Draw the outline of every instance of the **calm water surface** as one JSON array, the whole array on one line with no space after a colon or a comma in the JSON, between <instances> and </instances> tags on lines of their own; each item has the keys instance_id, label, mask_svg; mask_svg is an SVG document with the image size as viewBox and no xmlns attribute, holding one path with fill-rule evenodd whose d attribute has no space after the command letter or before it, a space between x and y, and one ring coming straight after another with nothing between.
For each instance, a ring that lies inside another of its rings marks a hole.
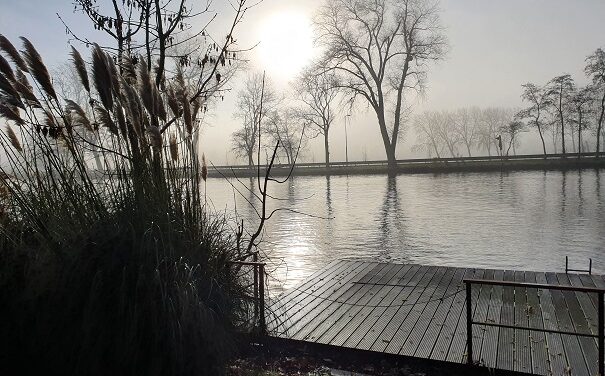
<instances>
[{"instance_id":1,"label":"calm water surface","mask_svg":"<svg viewBox=\"0 0 605 376\"><path fill-rule=\"evenodd\" d=\"M400 175L396 177L381 175L362 176L298 177L282 185L273 184L269 193L280 200L272 200L271 208L283 208L267 223L262 249L270 258L273 289L287 288L297 284L308 275L337 258L371 258L376 260L470 267L513 268L531 270L561 271L564 267L564 258L567 254L576 266L584 268L592 257L594 271L601 273L605 272L605 184L605 171L585 170L564 172L552 171ZM235 206L250 231L256 223L254 210L243 197L239 197L225 180L209 179L207 187L208 198L217 210L232 212ZM245 188L256 184L256 180L245 179L240 182L232 181L249 200L254 201Z\"/></svg>"}]
</instances>

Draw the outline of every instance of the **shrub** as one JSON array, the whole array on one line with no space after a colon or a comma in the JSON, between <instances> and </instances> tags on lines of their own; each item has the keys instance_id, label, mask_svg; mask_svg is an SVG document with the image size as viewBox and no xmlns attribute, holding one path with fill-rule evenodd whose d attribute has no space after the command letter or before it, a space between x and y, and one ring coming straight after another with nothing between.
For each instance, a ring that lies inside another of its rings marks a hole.
<instances>
[{"instance_id":1,"label":"shrub","mask_svg":"<svg viewBox=\"0 0 605 376\"><path fill-rule=\"evenodd\" d=\"M117 68L112 57L94 45L90 69L75 48L71 54L82 85L88 94L90 102L83 104L59 97L40 55L25 37L21 54L0 34L0 49L13 61L11 65L0 54L0 116L8 120L4 132L0 133L2 156L0 184L0 307L1 319L0 373L87 374L203 375L220 373L234 343L234 332L244 321L247 303L242 296L243 283L228 261L243 258L235 245L235 238L224 218L206 211L201 194L201 171L195 139L197 114L203 103L200 95L191 95L177 66L175 76L156 86L143 59L123 56ZM91 159L102 164L103 170L93 170Z\"/></svg>"}]
</instances>

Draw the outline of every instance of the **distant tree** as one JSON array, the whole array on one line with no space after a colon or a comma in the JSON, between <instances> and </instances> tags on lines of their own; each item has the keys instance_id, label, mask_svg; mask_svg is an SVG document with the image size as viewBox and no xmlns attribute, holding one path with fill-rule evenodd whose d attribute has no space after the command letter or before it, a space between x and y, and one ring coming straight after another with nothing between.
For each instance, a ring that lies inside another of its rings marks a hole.
<instances>
[{"instance_id":1,"label":"distant tree","mask_svg":"<svg viewBox=\"0 0 605 376\"><path fill-rule=\"evenodd\" d=\"M469 157L472 156L471 150L472 150L478 139L481 122L481 109L474 107L470 109L462 108L457 110L453 115L453 121L454 125L453 130L459 142L463 143L466 148Z\"/></svg>"},{"instance_id":2,"label":"distant tree","mask_svg":"<svg viewBox=\"0 0 605 376\"><path fill-rule=\"evenodd\" d=\"M491 157L491 149L495 147L497 155L501 155L499 144L497 137L501 135L502 130L506 128L513 119L514 111L510 109L506 108L491 107L489 108L483 109L481 127L479 133L479 140L478 144L486 150Z\"/></svg>"},{"instance_id":3,"label":"distant tree","mask_svg":"<svg viewBox=\"0 0 605 376\"><path fill-rule=\"evenodd\" d=\"M557 120L561 137L561 150L564 155L566 152L565 135L566 131L565 124L566 113L571 99L575 90L575 84L572 78L569 74L565 74L556 77L549 81L546 90L546 97L553 113Z\"/></svg>"},{"instance_id":4,"label":"distant tree","mask_svg":"<svg viewBox=\"0 0 605 376\"><path fill-rule=\"evenodd\" d=\"M293 109L287 109L283 110L276 110L267 115L265 134L270 138L271 144L275 145L279 144L280 156L285 157L286 162L289 166L296 161L301 151L305 149L307 140L305 136L305 124L297 115Z\"/></svg>"},{"instance_id":5,"label":"distant tree","mask_svg":"<svg viewBox=\"0 0 605 376\"><path fill-rule=\"evenodd\" d=\"M597 156L600 152L600 140L602 136L602 131L605 120L605 51L599 47L593 54L587 57L586 62L585 73L592 81L592 86L593 96L598 99L596 111L597 115L596 124L596 136L597 134L596 150Z\"/></svg>"},{"instance_id":6,"label":"distant tree","mask_svg":"<svg viewBox=\"0 0 605 376\"><path fill-rule=\"evenodd\" d=\"M508 156L510 152L511 146L513 149L513 154L517 155L516 154L516 147L518 140L518 135L522 132L526 131L525 124L518 120L513 120L505 126L500 129L502 134L506 135L506 141L508 144L505 155Z\"/></svg>"},{"instance_id":7,"label":"distant tree","mask_svg":"<svg viewBox=\"0 0 605 376\"><path fill-rule=\"evenodd\" d=\"M303 105L296 108L293 114L309 126L317 133L308 135L312 138L322 135L324 139L324 151L326 167L330 166L329 137L329 132L336 115L337 100L339 89L336 84L336 78L334 72L319 72L307 70L301 76L294 85L294 89L296 93L296 100Z\"/></svg>"},{"instance_id":8,"label":"distant tree","mask_svg":"<svg viewBox=\"0 0 605 376\"><path fill-rule=\"evenodd\" d=\"M441 139L448 150L452 158L458 157L458 145L461 141L459 134L455 130L455 114L447 111L441 111L436 115L437 127L438 134Z\"/></svg>"},{"instance_id":9,"label":"distant tree","mask_svg":"<svg viewBox=\"0 0 605 376\"><path fill-rule=\"evenodd\" d=\"M590 127L589 117L592 106L594 100L592 87L588 86L576 91L570 99L569 122L576 126L578 137L578 153L582 153L582 131Z\"/></svg>"},{"instance_id":10,"label":"distant tree","mask_svg":"<svg viewBox=\"0 0 605 376\"><path fill-rule=\"evenodd\" d=\"M543 132L545 127L544 120L544 116L549 105L548 98L543 89L532 83L527 83L522 85L523 91L521 97L523 101L529 103L529 107L523 109L517 113L516 117L520 119L527 119L528 125L537 129L542 144L544 156L547 154Z\"/></svg>"},{"instance_id":11,"label":"distant tree","mask_svg":"<svg viewBox=\"0 0 605 376\"><path fill-rule=\"evenodd\" d=\"M319 44L325 48L325 54L317 65L327 71L331 71L337 74L339 87L343 89L353 98L360 97L367 102L375 113L389 165L394 166L396 162L396 149L402 126L402 117L405 111L404 100L406 89L422 90L429 62L440 60L444 57L447 47L447 41L442 31L437 3L429 0L403 0L399 1L377 0L333 0L324 2L315 21Z\"/></svg>"},{"instance_id":12,"label":"distant tree","mask_svg":"<svg viewBox=\"0 0 605 376\"><path fill-rule=\"evenodd\" d=\"M266 120L266 116L274 111L279 102L277 94L268 80L265 80L264 75L259 73L255 73L248 76L244 84L244 88L240 90L237 97L235 117L242 122L242 128L233 133L232 138L232 149L237 156L245 158L249 166L253 166L255 153L259 145L260 129Z\"/></svg>"},{"instance_id":13,"label":"distant tree","mask_svg":"<svg viewBox=\"0 0 605 376\"><path fill-rule=\"evenodd\" d=\"M437 158L441 158L441 154L443 149L443 144L439 130L440 124L440 114L435 111L425 111L414 118L414 126L416 137L416 143L413 148L413 150L422 151L426 151L431 156L434 154Z\"/></svg>"}]
</instances>

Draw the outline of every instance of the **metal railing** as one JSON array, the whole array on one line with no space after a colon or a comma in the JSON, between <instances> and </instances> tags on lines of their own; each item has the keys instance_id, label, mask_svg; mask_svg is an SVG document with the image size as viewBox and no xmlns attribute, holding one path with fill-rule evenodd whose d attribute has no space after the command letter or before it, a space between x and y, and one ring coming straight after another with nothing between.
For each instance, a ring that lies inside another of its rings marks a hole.
<instances>
[{"instance_id":1,"label":"metal railing","mask_svg":"<svg viewBox=\"0 0 605 376\"><path fill-rule=\"evenodd\" d=\"M588 269L577 269L571 268L569 267L569 263L568 256L565 256L565 272L567 273L571 271L572 272L588 273L590 276L592 273L592 258L589 258L589 265Z\"/></svg>"},{"instance_id":2,"label":"metal railing","mask_svg":"<svg viewBox=\"0 0 605 376\"><path fill-rule=\"evenodd\" d=\"M258 323L257 329L263 334L267 333L265 310L265 269L266 263L254 261L233 261L229 263L238 266L251 266L253 271L253 296L252 296L254 312L254 324Z\"/></svg>"},{"instance_id":3,"label":"metal railing","mask_svg":"<svg viewBox=\"0 0 605 376\"><path fill-rule=\"evenodd\" d=\"M605 350L604 299L605 289L596 287L586 287L532 283L508 281L503 281L479 279L464 279L466 290L467 332L467 364L473 365L473 343L472 338L473 332L472 325L480 325L512 329L520 329L525 330L576 336L597 338L597 348L599 361L598 368L600 376L605 376ZM473 321L472 302L472 291L471 289L473 284L480 285L490 285L508 287L516 287L555 290L579 292L584 293L595 293L598 297L598 335L559 330L554 330L542 328L529 327L520 325L511 325L496 323Z\"/></svg>"}]
</instances>

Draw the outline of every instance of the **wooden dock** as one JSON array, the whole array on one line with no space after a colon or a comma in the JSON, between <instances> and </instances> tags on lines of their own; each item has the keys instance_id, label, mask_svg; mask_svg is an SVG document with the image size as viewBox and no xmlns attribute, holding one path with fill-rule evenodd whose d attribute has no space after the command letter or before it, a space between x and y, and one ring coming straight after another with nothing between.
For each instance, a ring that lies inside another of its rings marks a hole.
<instances>
[{"instance_id":1,"label":"wooden dock","mask_svg":"<svg viewBox=\"0 0 605 376\"><path fill-rule=\"evenodd\" d=\"M476 279L525 282L580 287L605 287L604 277L595 275L465 268L385 263L350 260L337 260L315 273L299 286L289 290L268 304L267 325L270 335L280 338L444 362L467 363L467 324L466 295L464 279ZM473 284L471 304L473 321L524 327L520 329L483 325L473 325L473 361L483 366L496 369L543 375L583 375L590 376L598 374L598 294L592 293L534 288ZM525 328L549 329L556 332L529 331ZM560 332L571 332L590 335L583 337Z\"/></svg>"}]
</instances>

